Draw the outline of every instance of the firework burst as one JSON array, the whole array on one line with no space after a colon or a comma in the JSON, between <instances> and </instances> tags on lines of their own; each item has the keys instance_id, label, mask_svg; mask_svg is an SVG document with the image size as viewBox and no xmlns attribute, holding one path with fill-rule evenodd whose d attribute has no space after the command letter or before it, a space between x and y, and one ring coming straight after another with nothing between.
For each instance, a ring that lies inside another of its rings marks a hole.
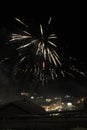
<instances>
[{"instance_id":1,"label":"firework burst","mask_svg":"<svg viewBox=\"0 0 87 130\"><path fill-rule=\"evenodd\" d=\"M52 79L56 79L54 78L58 76L57 75L55 68L57 68L58 64L59 66L63 66L62 65L59 59L60 59L60 58L55 49L56 47L57 49L57 45L53 42L55 38L56 40L57 38L56 34L49 34L49 26L51 23L52 17L50 17L48 21L48 26L44 32L43 27L40 23L39 30L40 28L40 33L38 38L29 33L28 31L24 30L20 33L18 34L19 33L14 33L12 34L10 39L9 42L11 43L16 42L14 43L18 43L18 45L16 49L16 50L19 54L19 61L16 66L15 73L16 74L18 73L19 67L22 64L28 60L30 61L30 59L28 58L30 58L29 54L27 55L26 56L26 51L24 50L30 51L31 47L33 48L33 54L34 62L33 61L33 60L31 61L35 64L32 65L32 67L28 61L27 65L28 63L27 68L25 64L25 68L21 71L25 71L25 72L29 71L34 73L34 75L39 77L40 81L44 84L45 81L51 76ZM17 18L14 19L18 21L18 22L24 26L25 26L25 29L29 26L27 25Z\"/></svg>"},{"instance_id":2,"label":"firework burst","mask_svg":"<svg viewBox=\"0 0 87 130\"><path fill-rule=\"evenodd\" d=\"M12 33L9 40L8 44L14 44L15 42L16 47L16 51L18 55L17 56L16 60L17 62L15 66L14 64L14 73L15 77L18 73L23 74L25 74L29 76L31 73L33 76L34 77L38 77L42 84L45 85L43 84L49 80L49 79L53 79L53 80L58 77L58 72L63 76L61 77L66 77L66 75L70 75L68 76L75 78L74 74L72 73L74 72L78 73L83 76L86 77L86 76L83 72L78 69L72 64L68 63L67 68L69 69L67 70L63 68L63 64L61 63L59 55L57 52L57 43L56 45L54 41L58 38L56 34L52 33L52 34L49 33L49 29L52 19L52 17L50 17L48 21L47 27L46 30L44 30L42 24L39 25L39 28L40 32L38 37L34 35L33 35L27 31L28 25L27 25L23 22L17 18L14 19L24 26L25 30L24 30L19 33ZM69 61L71 60L76 61L78 61L77 60L71 57L69 57ZM7 58L7 60L2 60L1 62L2 64L2 61L6 61L10 58ZM57 70L59 71L56 71Z\"/></svg>"}]
</instances>

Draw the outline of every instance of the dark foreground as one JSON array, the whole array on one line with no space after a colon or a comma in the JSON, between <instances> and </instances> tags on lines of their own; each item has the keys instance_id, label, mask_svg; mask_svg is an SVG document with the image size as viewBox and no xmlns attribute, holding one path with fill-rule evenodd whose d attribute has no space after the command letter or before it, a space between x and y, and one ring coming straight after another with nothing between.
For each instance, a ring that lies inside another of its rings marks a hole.
<instances>
[{"instance_id":1,"label":"dark foreground","mask_svg":"<svg viewBox=\"0 0 87 130\"><path fill-rule=\"evenodd\" d=\"M52 112L50 117L50 114L36 115L23 115L7 116L0 116L0 130L20 130L18 129L23 130L73 130L71 129L78 127L82 127L86 129L85 130L87 129L87 112L85 111L74 111L72 112L62 112L58 114L60 115L56 116L52 116L53 113ZM84 129L80 129L83 130L84 130ZM80 130L79 128L78 130Z\"/></svg>"}]
</instances>

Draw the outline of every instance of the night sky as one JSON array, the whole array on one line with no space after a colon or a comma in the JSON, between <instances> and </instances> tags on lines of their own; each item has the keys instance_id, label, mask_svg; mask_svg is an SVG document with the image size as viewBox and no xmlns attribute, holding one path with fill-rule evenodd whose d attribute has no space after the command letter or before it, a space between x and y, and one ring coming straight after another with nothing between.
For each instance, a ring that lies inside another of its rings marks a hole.
<instances>
[{"instance_id":1,"label":"night sky","mask_svg":"<svg viewBox=\"0 0 87 130\"><path fill-rule=\"evenodd\" d=\"M14 22L14 17L17 17L21 19L29 25L30 23L30 28L32 31L32 25L33 27L33 33L36 30L39 23L45 24L51 15L53 19L52 24L52 25L55 31L59 34L64 36L64 43L67 49L68 49L68 53L73 56L78 58L82 60L86 60L86 45L84 39L85 41L84 27L85 29L85 9L84 11L81 7L77 8L59 8L56 6L52 6L54 7L56 7L51 10L52 8L48 8L48 12L47 13L47 9L43 11L43 7L44 8L42 5L42 10L34 12L30 12L30 9L26 8L24 6L24 10L22 10L22 6L20 10L20 7L18 12L17 13L16 9L11 12L9 11L6 15L2 14L0 20L0 25L1 29L0 30L0 34L4 36L5 32L11 30L15 28L17 28L17 23ZM3 40L5 39L1 37L2 41ZM12 12L13 14L13 15L11 14ZM40 8L41 10L41 7ZM35 9L36 11L36 8Z\"/></svg>"},{"instance_id":2,"label":"night sky","mask_svg":"<svg viewBox=\"0 0 87 130\"><path fill-rule=\"evenodd\" d=\"M77 7L71 7L73 6L65 7L58 7L56 2L55 5L53 2L53 5L47 5L43 4L43 6L35 5L34 6L30 5L26 7L22 8L23 6L18 9L18 5L16 11L16 7L11 8L11 9L8 13L1 15L0 22L0 58L6 54L7 53L7 48L4 48L4 44L8 38L9 33L14 30L19 26L21 29L21 26L16 24L18 23L14 21L14 17L17 17L24 20L29 26L31 31L32 32L36 35L39 23L42 23L44 26L51 15L52 17L52 29L58 34L59 40L60 52L62 52L63 56L68 57L70 56L78 59L78 61L81 65L80 66L85 73L87 73L87 59L86 55L87 55L85 39L84 31L85 25L85 10L82 10L81 6ZM62 81L58 79L49 83L45 86L43 86L37 90L37 88L34 90L40 94L53 95L63 95L68 93L69 94L73 96L78 96L85 95L86 97L87 91L87 81L86 79L72 80L65 80L67 79L62 80ZM9 85L9 84L13 85L13 83L9 83L9 81L7 81L7 86L4 82L4 85L3 83L4 77L6 81L6 76L4 75L2 79L1 77L1 85L0 85L2 92L4 92L2 89L2 84L4 87L4 88ZM0 74L0 75L2 78L2 74ZM19 91L17 88L16 91ZM28 7L33 6L30 8ZM14 13L13 14L13 15L10 14ZM9 91L8 89L9 93L11 90ZM38 12L37 10L38 8Z\"/></svg>"}]
</instances>

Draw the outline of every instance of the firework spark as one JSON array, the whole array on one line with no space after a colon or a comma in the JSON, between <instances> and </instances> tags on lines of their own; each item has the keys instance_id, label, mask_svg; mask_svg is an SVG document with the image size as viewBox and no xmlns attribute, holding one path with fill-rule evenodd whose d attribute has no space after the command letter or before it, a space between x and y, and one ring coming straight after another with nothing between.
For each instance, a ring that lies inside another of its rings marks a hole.
<instances>
[{"instance_id":1,"label":"firework spark","mask_svg":"<svg viewBox=\"0 0 87 130\"><path fill-rule=\"evenodd\" d=\"M17 18L14 19L16 20L20 23L26 27L28 27L28 25L27 25L19 19Z\"/></svg>"}]
</instances>

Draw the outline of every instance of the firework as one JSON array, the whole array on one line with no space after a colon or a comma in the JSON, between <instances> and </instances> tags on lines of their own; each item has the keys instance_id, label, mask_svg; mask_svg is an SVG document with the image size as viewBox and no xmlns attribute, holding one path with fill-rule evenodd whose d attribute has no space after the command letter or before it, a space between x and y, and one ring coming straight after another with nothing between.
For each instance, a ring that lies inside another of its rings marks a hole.
<instances>
[{"instance_id":1,"label":"firework","mask_svg":"<svg viewBox=\"0 0 87 130\"><path fill-rule=\"evenodd\" d=\"M18 64L17 62L16 68L19 67L20 64L24 64L22 63L30 57L31 56L24 54L26 49L28 51L30 51L31 46L32 47L36 47L34 49L34 57L35 61L33 67L28 63L27 64L31 67L26 68L25 72L27 72L29 68L35 75L37 75L39 77L40 81L45 82L46 78L50 76L47 75L50 75L52 79L56 79L54 78L58 76L57 75L55 69L58 65L61 66L62 66L62 65L59 59L61 58L59 56L55 49L56 47L57 49L57 45L53 42L55 38L56 40L57 38L56 34L49 34L48 32L48 28L49 26L47 27L47 31L46 31L43 30L43 27L40 23L40 38L38 38L35 36L34 36L27 31L23 30L22 32L18 34L19 33L14 33L11 35L11 39L8 41L11 43L16 42L14 43L18 43L18 48L17 46L16 51L18 51L20 55L19 54L20 59ZM23 22L17 18L14 19L18 21L18 22L26 27L28 27L28 25L27 25ZM50 25L51 21L52 21L52 17L50 17L48 21L48 25ZM24 42L23 44L19 44L20 41L22 43L23 40ZM23 53L23 54L21 53L22 51ZM17 68L16 70L18 71ZM44 33L46 32L46 34ZM16 71L15 73L17 73Z\"/></svg>"},{"instance_id":2,"label":"firework","mask_svg":"<svg viewBox=\"0 0 87 130\"><path fill-rule=\"evenodd\" d=\"M48 21L48 25L46 29L47 30L44 30L42 24L39 25L40 33L38 37L34 35L33 35L27 31L28 25L27 25L19 19L17 18L14 19L17 21L25 27L25 30L24 30L19 33L12 33L9 40L8 44L12 44L16 45L16 51L18 55L17 56L16 61L17 61L13 67L14 69L14 73L15 77L18 73L27 74L25 75L30 76L30 74L32 74L34 78L35 77L39 78L39 80L44 86L44 83L51 79L53 79L53 80L58 77L59 73L63 76L61 77L66 77L66 75L70 75L68 76L75 78L74 73L78 73L83 76L86 77L86 75L81 71L74 66L76 65L70 64L68 61L67 65L67 69L66 70L63 66L63 63L61 63L60 57L57 51L57 44L55 44L54 39L56 39L58 38L56 34L52 33L52 34L49 33L49 29L52 19L52 17L50 17ZM75 58L69 57L69 61L73 60L73 61L77 62L77 60ZM2 64L2 61L6 61L10 58L7 58L1 61Z\"/></svg>"}]
</instances>

